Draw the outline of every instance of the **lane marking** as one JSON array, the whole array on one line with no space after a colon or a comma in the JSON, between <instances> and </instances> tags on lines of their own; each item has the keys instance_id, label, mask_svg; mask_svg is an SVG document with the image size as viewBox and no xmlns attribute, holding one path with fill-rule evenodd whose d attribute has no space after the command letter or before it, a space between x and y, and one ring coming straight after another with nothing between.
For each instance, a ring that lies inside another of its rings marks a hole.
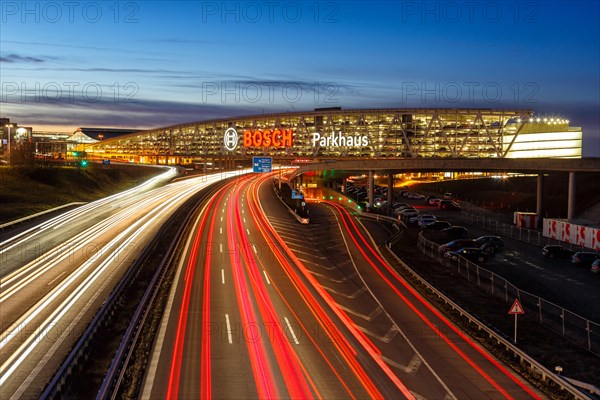
<instances>
[{"instance_id":1,"label":"lane marking","mask_svg":"<svg viewBox=\"0 0 600 400\"><path fill-rule=\"evenodd\" d=\"M284 317L284 319L287 325L290 332L295 343L295 344L299 344L299 342L297 338L287 317Z\"/></svg>"},{"instance_id":2,"label":"lane marking","mask_svg":"<svg viewBox=\"0 0 600 400\"><path fill-rule=\"evenodd\" d=\"M265 270L263 270L264 275L267 282L267 284L271 285L270 279L269 278Z\"/></svg>"},{"instance_id":3,"label":"lane marking","mask_svg":"<svg viewBox=\"0 0 600 400\"><path fill-rule=\"evenodd\" d=\"M222 269L221 272L222 284L225 284L225 276L224 269Z\"/></svg>"},{"instance_id":4,"label":"lane marking","mask_svg":"<svg viewBox=\"0 0 600 400\"><path fill-rule=\"evenodd\" d=\"M246 230L248 235L250 235L249 229L247 228Z\"/></svg>"},{"instance_id":5,"label":"lane marking","mask_svg":"<svg viewBox=\"0 0 600 400\"><path fill-rule=\"evenodd\" d=\"M227 330L228 340L228 341L231 345L233 343L232 336L232 332L229 318L228 314L225 314Z\"/></svg>"},{"instance_id":6,"label":"lane marking","mask_svg":"<svg viewBox=\"0 0 600 400\"><path fill-rule=\"evenodd\" d=\"M220 219L221 223L223 220L223 216L221 216Z\"/></svg>"},{"instance_id":7,"label":"lane marking","mask_svg":"<svg viewBox=\"0 0 600 400\"><path fill-rule=\"evenodd\" d=\"M220 229L220 234L222 234L223 233L222 226Z\"/></svg>"},{"instance_id":8,"label":"lane marking","mask_svg":"<svg viewBox=\"0 0 600 400\"><path fill-rule=\"evenodd\" d=\"M243 221L245 224L246 222L246 220L244 216Z\"/></svg>"},{"instance_id":9,"label":"lane marking","mask_svg":"<svg viewBox=\"0 0 600 400\"><path fill-rule=\"evenodd\" d=\"M68 272L66 271L64 271L60 274L54 279L47 284L47 286L51 286L54 283L65 274Z\"/></svg>"},{"instance_id":10,"label":"lane marking","mask_svg":"<svg viewBox=\"0 0 600 400\"><path fill-rule=\"evenodd\" d=\"M222 243L219 244L220 251L222 254L223 250L223 246Z\"/></svg>"},{"instance_id":11,"label":"lane marking","mask_svg":"<svg viewBox=\"0 0 600 400\"><path fill-rule=\"evenodd\" d=\"M253 249L256 255L258 253L257 250L256 246L253 244Z\"/></svg>"}]
</instances>

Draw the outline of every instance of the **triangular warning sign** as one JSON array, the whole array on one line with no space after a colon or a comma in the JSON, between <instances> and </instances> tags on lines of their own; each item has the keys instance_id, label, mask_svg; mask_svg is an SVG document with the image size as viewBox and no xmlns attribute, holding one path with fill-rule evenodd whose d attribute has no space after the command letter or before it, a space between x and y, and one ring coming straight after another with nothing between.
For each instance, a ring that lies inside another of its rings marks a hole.
<instances>
[{"instance_id":1,"label":"triangular warning sign","mask_svg":"<svg viewBox=\"0 0 600 400\"><path fill-rule=\"evenodd\" d=\"M508 313L511 314L524 314L524 312L523 308L520 303L518 299L515 299L515 300Z\"/></svg>"}]
</instances>

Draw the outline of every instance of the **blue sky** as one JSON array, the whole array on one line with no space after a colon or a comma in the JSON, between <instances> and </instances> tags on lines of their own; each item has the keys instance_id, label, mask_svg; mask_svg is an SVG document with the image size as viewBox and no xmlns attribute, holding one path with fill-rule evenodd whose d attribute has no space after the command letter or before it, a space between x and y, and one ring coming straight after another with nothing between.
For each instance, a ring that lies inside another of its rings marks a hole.
<instances>
[{"instance_id":1,"label":"blue sky","mask_svg":"<svg viewBox=\"0 0 600 400\"><path fill-rule=\"evenodd\" d=\"M310 110L316 107L372 108L377 107L450 107L531 108L540 114L561 116L584 128L584 155L600 156L600 9L597 2L514 1L456 2L451 1L323 2L233 2L88 1L74 2L1 2L0 69L2 115L23 125L67 130L79 126L104 126L146 128L217 117L277 111Z\"/></svg>"}]
</instances>

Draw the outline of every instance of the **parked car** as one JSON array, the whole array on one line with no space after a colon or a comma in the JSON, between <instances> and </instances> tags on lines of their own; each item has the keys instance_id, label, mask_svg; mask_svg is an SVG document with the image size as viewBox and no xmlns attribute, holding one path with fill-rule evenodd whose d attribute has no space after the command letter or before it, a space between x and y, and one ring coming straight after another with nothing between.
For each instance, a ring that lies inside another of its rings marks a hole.
<instances>
[{"instance_id":1,"label":"parked car","mask_svg":"<svg viewBox=\"0 0 600 400\"><path fill-rule=\"evenodd\" d=\"M413 217L417 216L421 213L418 210L414 209L405 209L400 212L399 217L404 220L408 220Z\"/></svg>"},{"instance_id":2,"label":"parked car","mask_svg":"<svg viewBox=\"0 0 600 400\"><path fill-rule=\"evenodd\" d=\"M446 192L445 194L444 192L443 198L448 200L452 200L454 197L452 193L448 192Z\"/></svg>"},{"instance_id":3,"label":"parked car","mask_svg":"<svg viewBox=\"0 0 600 400\"><path fill-rule=\"evenodd\" d=\"M572 257L571 262L576 265L586 267L591 267L592 263L596 260L600 258L600 254L592 252L576 252Z\"/></svg>"},{"instance_id":4,"label":"parked car","mask_svg":"<svg viewBox=\"0 0 600 400\"><path fill-rule=\"evenodd\" d=\"M445 257L455 261L458 261L460 257L462 257L470 261L475 262L483 262L489 259L489 255L485 251L480 248L474 247L465 247L467 248L462 248L458 250L453 251L449 251L445 253Z\"/></svg>"},{"instance_id":5,"label":"parked car","mask_svg":"<svg viewBox=\"0 0 600 400\"><path fill-rule=\"evenodd\" d=\"M504 243L502 239L498 236L488 235L484 235L474 240L479 244L480 248L486 245L486 248L492 248L494 252L504 247Z\"/></svg>"},{"instance_id":6,"label":"parked car","mask_svg":"<svg viewBox=\"0 0 600 400\"><path fill-rule=\"evenodd\" d=\"M590 271L595 274L598 274L600 271L600 259L596 259L592 264Z\"/></svg>"},{"instance_id":7,"label":"parked car","mask_svg":"<svg viewBox=\"0 0 600 400\"><path fill-rule=\"evenodd\" d=\"M401 211L410 210L416 210L411 206L403 206L396 208L394 211L395 215L399 215L403 212Z\"/></svg>"},{"instance_id":8,"label":"parked car","mask_svg":"<svg viewBox=\"0 0 600 400\"><path fill-rule=\"evenodd\" d=\"M425 197L423 195L416 193L409 193L406 197L410 199L421 200L423 200Z\"/></svg>"},{"instance_id":9,"label":"parked car","mask_svg":"<svg viewBox=\"0 0 600 400\"><path fill-rule=\"evenodd\" d=\"M546 245L542 250L542 255L547 258L572 258L574 252L562 246L558 245Z\"/></svg>"},{"instance_id":10,"label":"parked car","mask_svg":"<svg viewBox=\"0 0 600 400\"><path fill-rule=\"evenodd\" d=\"M458 239L447 243L438 247L438 252L440 256L444 256L447 251L454 251L466 247L476 247L477 245L475 241L471 239Z\"/></svg>"},{"instance_id":11,"label":"parked car","mask_svg":"<svg viewBox=\"0 0 600 400\"><path fill-rule=\"evenodd\" d=\"M417 216L413 217L409 219L409 223L414 224L418 224L421 220L425 219L429 219L430 221L431 222L436 220L436 218L434 215L428 214L420 214Z\"/></svg>"},{"instance_id":12,"label":"parked car","mask_svg":"<svg viewBox=\"0 0 600 400\"><path fill-rule=\"evenodd\" d=\"M428 230L441 231L439 230L445 229L451 226L450 222L437 220L433 222L426 225L422 227L423 229Z\"/></svg>"},{"instance_id":13,"label":"parked car","mask_svg":"<svg viewBox=\"0 0 600 400\"><path fill-rule=\"evenodd\" d=\"M434 216L431 217L423 218L418 221L418 227L422 229L423 228L428 225L436 221L436 217Z\"/></svg>"},{"instance_id":14,"label":"parked car","mask_svg":"<svg viewBox=\"0 0 600 400\"><path fill-rule=\"evenodd\" d=\"M467 238L468 234L468 230L465 227L461 226L451 226L440 231L446 235L447 238L452 240L455 239Z\"/></svg>"},{"instance_id":15,"label":"parked car","mask_svg":"<svg viewBox=\"0 0 600 400\"><path fill-rule=\"evenodd\" d=\"M392 207L393 209L397 209L401 207L408 207L410 206L406 203L394 202L396 203L393 203Z\"/></svg>"},{"instance_id":16,"label":"parked car","mask_svg":"<svg viewBox=\"0 0 600 400\"><path fill-rule=\"evenodd\" d=\"M448 200L443 200L439 202L439 208L449 210L460 210L461 208L458 204L452 201Z\"/></svg>"}]
</instances>

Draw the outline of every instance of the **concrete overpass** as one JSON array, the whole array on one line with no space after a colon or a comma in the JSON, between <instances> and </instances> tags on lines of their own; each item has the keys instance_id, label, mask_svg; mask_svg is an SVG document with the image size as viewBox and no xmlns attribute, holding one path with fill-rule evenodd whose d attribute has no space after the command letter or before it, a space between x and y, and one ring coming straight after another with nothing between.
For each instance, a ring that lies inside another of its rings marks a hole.
<instances>
[{"instance_id":1,"label":"concrete overpass","mask_svg":"<svg viewBox=\"0 0 600 400\"><path fill-rule=\"evenodd\" d=\"M533 158L529 159L523 158L515 159L511 158L409 158L405 159L365 159L343 160L325 160L301 166L290 175L289 179L293 180L305 173L311 171L328 170L369 172L368 189L368 195L369 203L373 204L374 173L388 174L388 186L393 186L393 175L398 173L413 172L457 172L468 171L505 173L510 172L537 174L537 213L541 216L543 204L543 174L548 173L569 173L568 196L568 210L567 215L570 220L574 218L575 204L575 176L576 172L598 173L600 179L600 158L566 159ZM392 191L388 191L388 204L392 202Z\"/></svg>"}]
</instances>

